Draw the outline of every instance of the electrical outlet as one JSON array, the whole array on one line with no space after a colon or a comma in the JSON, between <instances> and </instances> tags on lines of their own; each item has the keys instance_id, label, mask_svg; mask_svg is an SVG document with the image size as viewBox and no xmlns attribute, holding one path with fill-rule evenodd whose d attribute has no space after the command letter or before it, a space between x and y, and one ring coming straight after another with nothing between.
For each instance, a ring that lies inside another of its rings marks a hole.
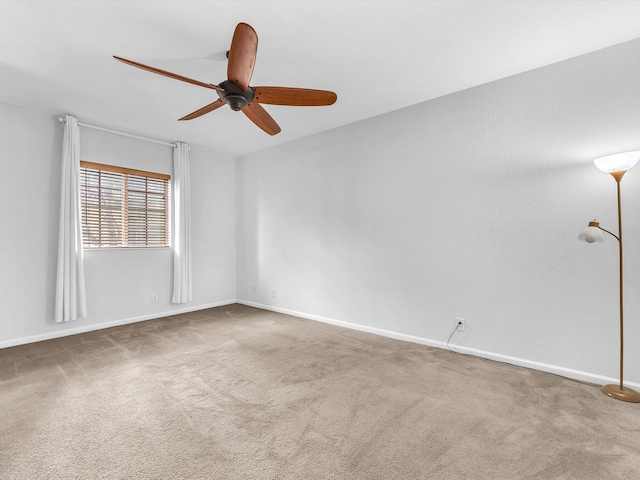
<instances>
[{"instance_id":1,"label":"electrical outlet","mask_svg":"<svg viewBox=\"0 0 640 480\"><path fill-rule=\"evenodd\" d=\"M253 295L256 295L257 291L257 289L255 285L252 287L252 291Z\"/></svg>"},{"instance_id":2,"label":"electrical outlet","mask_svg":"<svg viewBox=\"0 0 640 480\"><path fill-rule=\"evenodd\" d=\"M156 294L152 294L151 296L151 300L154 304L158 302L158 295Z\"/></svg>"},{"instance_id":3,"label":"electrical outlet","mask_svg":"<svg viewBox=\"0 0 640 480\"><path fill-rule=\"evenodd\" d=\"M272 290L272 297L275 298L276 298L277 294L276 296L276 290L274 290L276 289Z\"/></svg>"},{"instance_id":4,"label":"electrical outlet","mask_svg":"<svg viewBox=\"0 0 640 480\"><path fill-rule=\"evenodd\" d=\"M459 331L466 331L467 326L466 323L465 319L461 318L457 317L459 318L456 318L456 326L457 324L456 330Z\"/></svg>"}]
</instances>

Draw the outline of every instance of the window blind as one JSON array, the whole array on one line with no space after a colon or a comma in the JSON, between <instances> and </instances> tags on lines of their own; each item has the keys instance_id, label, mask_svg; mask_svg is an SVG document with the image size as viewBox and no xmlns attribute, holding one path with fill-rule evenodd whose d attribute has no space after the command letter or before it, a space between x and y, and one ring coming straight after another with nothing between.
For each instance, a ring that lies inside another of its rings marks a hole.
<instances>
[{"instance_id":1,"label":"window blind","mask_svg":"<svg viewBox=\"0 0 640 480\"><path fill-rule=\"evenodd\" d=\"M82 161L80 172L83 235L83 248L152 247L169 247L169 188L170 176L168 175Z\"/></svg>"}]
</instances>

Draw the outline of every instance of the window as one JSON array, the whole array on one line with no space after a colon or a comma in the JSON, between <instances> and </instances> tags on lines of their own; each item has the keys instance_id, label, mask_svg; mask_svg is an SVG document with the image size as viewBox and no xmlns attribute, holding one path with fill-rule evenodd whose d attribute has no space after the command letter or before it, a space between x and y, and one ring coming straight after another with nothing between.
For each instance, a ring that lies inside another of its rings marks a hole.
<instances>
[{"instance_id":1,"label":"window","mask_svg":"<svg viewBox=\"0 0 640 480\"><path fill-rule=\"evenodd\" d=\"M83 248L142 247L169 247L169 186L170 176L161 174L81 161L80 173L83 238Z\"/></svg>"}]
</instances>

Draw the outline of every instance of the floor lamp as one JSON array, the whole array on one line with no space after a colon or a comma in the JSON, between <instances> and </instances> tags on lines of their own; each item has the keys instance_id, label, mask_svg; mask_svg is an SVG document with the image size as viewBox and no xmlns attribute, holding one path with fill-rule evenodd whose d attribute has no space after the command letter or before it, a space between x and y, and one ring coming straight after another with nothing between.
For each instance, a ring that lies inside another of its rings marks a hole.
<instances>
[{"instance_id":1,"label":"floor lamp","mask_svg":"<svg viewBox=\"0 0 640 480\"><path fill-rule=\"evenodd\" d=\"M640 151L633 151L601 157L594 160L596 167L602 171L612 175L616 182L617 188L618 236L599 226L598 222L594 221L579 235L579 239L592 243L600 242L604 240L602 232L606 232L618 240L619 248L619 317L620 339L620 367L619 384L606 385L601 389L604 393L613 398L624 401L638 403L640 402L640 393L633 390L623 385L624 351L623 293L623 244L622 229L620 183L623 175L637 163L640 158Z\"/></svg>"}]
</instances>

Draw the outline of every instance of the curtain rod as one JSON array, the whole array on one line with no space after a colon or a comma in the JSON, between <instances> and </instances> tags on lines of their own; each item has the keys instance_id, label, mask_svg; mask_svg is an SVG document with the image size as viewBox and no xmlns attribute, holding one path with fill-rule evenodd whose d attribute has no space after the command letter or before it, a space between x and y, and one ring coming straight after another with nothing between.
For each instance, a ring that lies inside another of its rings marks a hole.
<instances>
[{"instance_id":1,"label":"curtain rod","mask_svg":"<svg viewBox=\"0 0 640 480\"><path fill-rule=\"evenodd\" d=\"M162 145L168 146L173 148L177 147L177 143L170 143L146 137L136 135L120 131L105 128L80 122L78 122L78 125L84 127L97 130L128 137L142 140ZM64 123L65 121L64 117L58 117L59 122Z\"/></svg>"}]
</instances>

